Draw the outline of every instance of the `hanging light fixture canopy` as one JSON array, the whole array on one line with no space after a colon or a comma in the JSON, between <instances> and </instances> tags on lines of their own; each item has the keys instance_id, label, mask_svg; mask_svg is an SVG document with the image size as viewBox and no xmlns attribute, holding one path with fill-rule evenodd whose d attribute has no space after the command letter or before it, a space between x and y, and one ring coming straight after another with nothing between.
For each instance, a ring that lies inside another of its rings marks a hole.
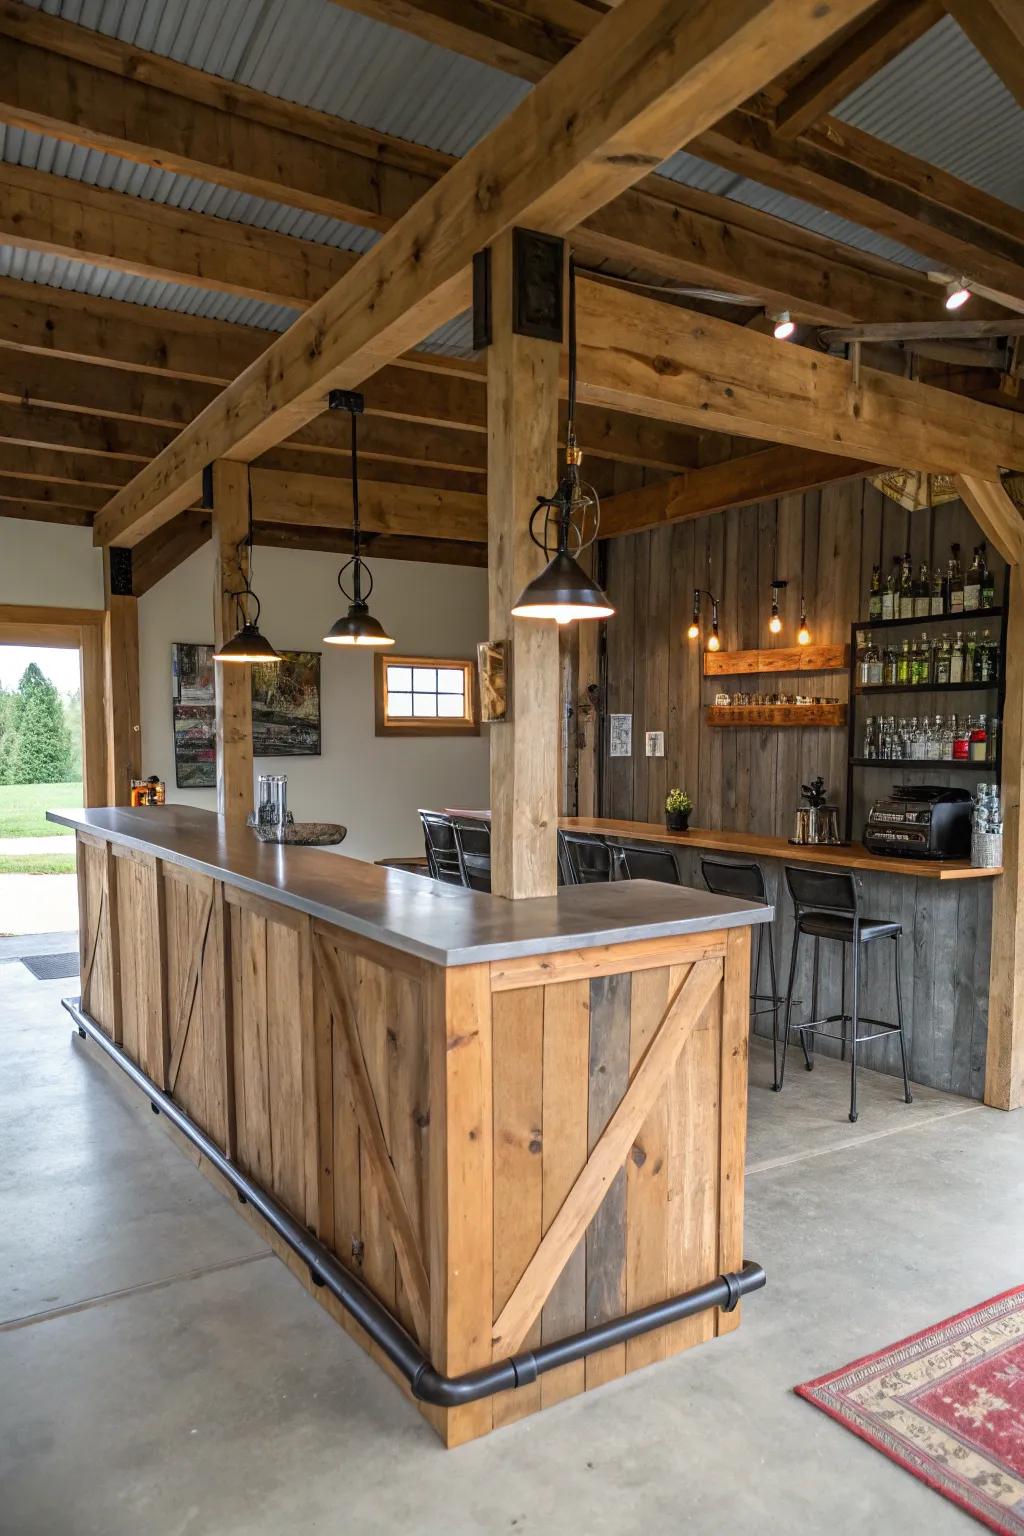
<instances>
[{"instance_id":1,"label":"hanging light fixture canopy","mask_svg":"<svg viewBox=\"0 0 1024 1536\"><path fill-rule=\"evenodd\" d=\"M248 489L248 524L247 535L238 545L237 566L244 584L242 590L223 594L234 599L239 627L235 635L213 653L213 660L228 663L279 663L283 659L259 630L261 603L251 584L253 557L253 506L251 472L247 467ZM255 606L255 613L251 614L251 605Z\"/></svg>"},{"instance_id":2,"label":"hanging light fixture canopy","mask_svg":"<svg viewBox=\"0 0 1024 1536\"><path fill-rule=\"evenodd\" d=\"M549 557L545 569L527 585L510 612L520 618L553 619L561 625L581 619L604 619L614 615L615 610L604 591L581 567L577 557L597 539L600 520L600 503L596 490L581 479L582 452L578 447L574 425L576 389L575 265L570 257L569 276L568 407L565 469L552 497L539 496L530 518L529 529L531 539Z\"/></svg>"},{"instance_id":3,"label":"hanging light fixture canopy","mask_svg":"<svg viewBox=\"0 0 1024 1536\"><path fill-rule=\"evenodd\" d=\"M349 601L347 613L339 618L323 638L327 644L378 647L393 645L395 640L369 612L368 601L373 589L372 573L361 555L361 534L359 509L357 421L364 408L364 396L356 391L331 390L328 401L330 410L348 410L351 421L351 474L353 530L353 554L340 570L337 578L340 591ZM351 581L351 591L345 584L347 576Z\"/></svg>"}]
</instances>

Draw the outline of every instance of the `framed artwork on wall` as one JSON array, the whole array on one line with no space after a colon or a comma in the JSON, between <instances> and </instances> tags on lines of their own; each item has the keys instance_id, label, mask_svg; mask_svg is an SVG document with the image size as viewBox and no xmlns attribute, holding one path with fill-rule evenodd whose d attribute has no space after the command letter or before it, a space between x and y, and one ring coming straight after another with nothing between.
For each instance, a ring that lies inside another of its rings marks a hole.
<instances>
[{"instance_id":1,"label":"framed artwork on wall","mask_svg":"<svg viewBox=\"0 0 1024 1536\"><path fill-rule=\"evenodd\" d=\"M251 666L254 757L319 756L321 751L320 652L283 652L281 664ZM180 643L172 644L172 714L175 761L175 781L178 789L215 788L216 781L214 664L212 644Z\"/></svg>"}]
</instances>

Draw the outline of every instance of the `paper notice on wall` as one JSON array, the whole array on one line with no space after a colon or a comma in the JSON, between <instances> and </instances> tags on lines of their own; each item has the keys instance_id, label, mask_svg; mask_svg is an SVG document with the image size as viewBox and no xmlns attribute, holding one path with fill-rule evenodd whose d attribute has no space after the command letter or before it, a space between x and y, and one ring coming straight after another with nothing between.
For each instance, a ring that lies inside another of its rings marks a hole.
<instances>
[{"instance_id":1,"label":"paper notice on wall","mask_svg":"<svg viewBox=\"0 0 1024 1536\"><path fill-rule=\"evenodd\" d=\"M612 713L610 717L609 752L610 757L626 758L632 756L632 714L616 714Z\"/></svg>"}]
</instances>

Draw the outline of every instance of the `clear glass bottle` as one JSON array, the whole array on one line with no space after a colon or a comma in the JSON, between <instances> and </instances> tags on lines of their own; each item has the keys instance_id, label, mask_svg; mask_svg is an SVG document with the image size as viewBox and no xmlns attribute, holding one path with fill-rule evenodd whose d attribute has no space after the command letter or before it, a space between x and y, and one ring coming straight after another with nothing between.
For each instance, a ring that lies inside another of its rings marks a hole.
<instances>
[{"instance_id":1,"label":"clear glass bottle","mask_svg":"<svg viewBox=\"0 0 1024 1536\"><path fill-rule=\"evenodd\" d=\"M960 556L960 543L953 543L947 570L947 612L954 615L962 614L964 610L964 587Z\"/></svg>"},{"instance_id":2,"label":"clear glass bottle","mask_svg":"<svg viewBox=\"0 0 1024 1536\"><path fill-rule=\"evenodd\" d=\"M987 560L987 544L983 542L979 547L982 563L981 596L981 607L986 610L995 606L995 590L994 577L989 568Z\"/></svg>"},{"instance_id":3,"label":"clear glass bottle","mask_svg":"<svg viewBox=\"0 0 1024 1536\"><path fill-rule=\"evenodd\" d=\"M930 583L927 563L921 562L917 578L914 584L913 595L913 617L918 618L928 618L930 613Z\"/></svg>"},{"instance_id":4,"label":"clear glass bottle","mask_svg":"<svg viewBox=\"0 0 1024 1536\"><path fill-rule=\"evenodd\" d=\"M964 612L976 612L981 606L982 563L980 547L975 547L972 560L964 578Z\"/></svg>"},{"instance_id":5,"label":"clear glass bottle","mask_svg":"<svg viewBox=\"0 0 1024 1536\"><path fill-rule=\"evenodd\" d=\"M967 631L965 643L963 669L963 682L968 683L978 681L975 662L976 662L977 634L975 630Z\"/></svg>"},{"instance_id":6,"label":"clear glass bottle","mask_svg":"<svg viewBox=\"0 0 1024 1536\"><path fill-rule=\"evenodd\" d=\"M914 618L914 601L911 553L907 552L904 556L900 565L899 604L899 618L904 619Z\"/></svg>"},{"instance_id":7,"label":"clear glass bottle","mask_svg":"<svg viewBox=\"0 0 1024 1536\"><path fill-rule=\"evenodd\" d=\"M882 618L882 594L881 569L879 564L874 564L872 570L868 602L868 616L871 623L878 623Z\"/></svg>"},{"instance_id":8,"label":"clear glass bottle","mask_svg":"<svg viewBox=\"0 0 1024 1536\"><path fill-rule=\"evenodd\" d=\"M942 761L950 761L953 757L953 742L956 723L956 715L941 718L942 722L940 734L939 756Z\"/></svg>"},{"instance_id":9,"label":"clear glass bottle","mask_svg":"<svg viewBox=\"0 0 1024 1536\"><path fill-rule=\"evenodd\" d=\"M978 716L970 733L968 754L970 762L985 764L988 759L988 742L986 726L986 718L983 714Z\"/></svg>"},{"instance_id":10,"label":"clear glass bottle","mask_svg":"<svg viewBox=\"0 0 1024 1536\"><path fill-rule=\"evenodd\" d=\"M946 611L944 600L944 575L940 566L936 566L933 574L931 586L930 612L932 617L942 617Z\"/></svg>"},{"instance_id":11,"label":"clear glass bottle","mask_svg":"<svg viewBox=\"0 0 1024 1536\"><path fill-rule=\"evenodd\" d=\"M936 686L942 686L950 682L951 643L948 633L943 633L936 651L934 673L934 681Z\"/></svg>"},{"instance_id":12,"label":"clear glass bottle","mask_svg":"<svg viewBox=\"0 0 1024 1536\"><path fill-rule=\"evenodd\" d=\"M988 722L987 761L988 765L996 765L999 757L999 744L1000 722L997 717L991 717Z\"/></svg>"},{"instance_id":13,"label":"clear glass bottle","mask_svg":"<svg viewBox=\"0 0 1024 1536\"><path fill-rule=\"evenodd\" d=\"M950 683L955 684L964 682L964 649L962 632L957 631L955 636L951 652L950 675Z\"/></svg>"},{"instance_id":14,"label":"clear glass bottle","mask_svg":"<svg viewBox=\"0 0 1024 1536\"><path fill-rule=\"evenodd\" d=\"M967 761L969 756L969 743L973 722L971 717L967 716L956 722L953 737L952 760L957 761Z\"/></svg>"},{"instance_id":15,"label":"clear glass bottle","mask_svg":"<svg viewBox=\"0 0 1024 1536\"><path fill-rule=\"evenodd\" d=\"M868 716L865 722L862 756L866 759L873 760L878 757L878 733L876 717Z\"/></svg>"},{"instance_id":16,"label":"clear glass bottle","mask_svg":"<svg viewBox=\"0 0 1024 1536\"><path fill-rule=\"evenodd\" d=\"M882 595L882 621L889 621L899 617L898 607L899 599L899 556L894 556L891 568L886 578L885 585Z\"/></svg>"}]
</instances>

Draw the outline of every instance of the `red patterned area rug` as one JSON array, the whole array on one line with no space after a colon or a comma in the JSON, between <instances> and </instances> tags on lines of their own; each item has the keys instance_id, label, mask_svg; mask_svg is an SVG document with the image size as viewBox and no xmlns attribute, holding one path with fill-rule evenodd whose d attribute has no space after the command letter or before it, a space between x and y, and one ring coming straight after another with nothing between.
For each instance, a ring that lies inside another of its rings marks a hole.
<instances>
[{"instance_id":1,"label":"red patterned area rug","mask_svg":"<svg viewBox=\"0 0 1024 1536\"><path fill-rule=\"evenodd\" d=\"M1024 1536L1024 1290L1024 1285L793 1390L996 1532Z\"/></svg>"}]
</instances>

